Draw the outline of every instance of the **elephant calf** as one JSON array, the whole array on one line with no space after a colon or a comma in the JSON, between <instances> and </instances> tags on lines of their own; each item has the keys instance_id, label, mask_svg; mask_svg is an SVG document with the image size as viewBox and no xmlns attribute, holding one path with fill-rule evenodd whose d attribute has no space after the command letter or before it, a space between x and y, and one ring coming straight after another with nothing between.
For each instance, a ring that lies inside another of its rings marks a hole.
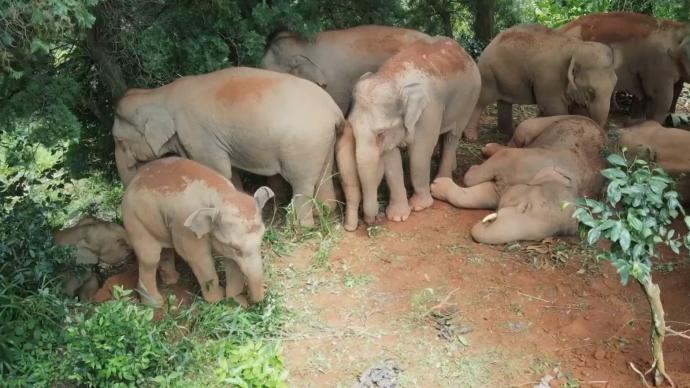
<instances>
[{"instance_id":1,"label":"elephant calf","mask_svg":"<svg viewBox=\"0 0 690 388\"><path fill-rule=\"evenodd\" d=\"M249 298L253 303L264 298L262 258L260 250L264 229L260 209L273 194L267 187L261 187L253 197L236 190L231 182L213 170L191 160L171 157L153 161L143 165L127 187L122 204L123 221L138 259L139 267L139 280L138 287L144 303L157 306L161 305L163 300L156 286L156 271L160 261L161 279L168 284L174 283L180 278L174 266L174 259L161 259L161 249L173 248L190 266L200 285L203 296L208 302L215 302L226 296L230 298L238 296L244 289L246 276L249 289ZM224 257L226 277L226 290L221 289L213 260L214 253Z\"/></svg>"},{"instance_id":2,"label":"elephant calf","mask_svg":"<svg viewBox=\"0 0 690 388\"><path fill-rule=\"evenodd\" d=\"M463 208L499 209L472 227L471 236L480 243L498 244L520 240L540 240L551 235L569 235L577 232L577 221L571 218L573 207L561 211L562 201L573 202L580 197L598 195L603 182L600 170L605 166L601 151L605 145L605 137L601 128L589 118L578 116L556 116L526 120L518 126L508 147L491 143L486 145L482 152L489 158L480 165L471 167L464 177L466 188L459 187L449 178L437 178L431 186L433 197Z\"/></svg>"},{"instance_id":3,"label":"elephant calf","mask_svg":"<svg viewBox=\"0 0 690 388\"><path fill-rule=\"evenodd\" d=\"M482 83L481 95L466 132L466 138L477 139L480 115L489 104L498 102L498 125L500 130L507 133L512 131L512 104L538 104L542 116L566 115L575 107L585 108L591 118L601 126L605 124L609 113L610 99L617 81L615 70L614 55L610 47L600 43L583 41L573 37L568 37L544 26L534 24L516 26L501 32L485 49L478 60Z\"/></svg>"},{"instance_id":4,"label":"elephant calf","mask_svg":"<svg viewBox=\"0 0 690 388\"><path fill-rule=\"evenodd\" d=\"M385 211L389 220L402 221L408 218L411 210L420 211L432 205L433 201L429 190L431 157L440 134L445 134L439 176L450 176L456 164L456 153L459 137L466 126L479 95L481 79L476 64L458 43L449 38L436 38L431 40L419 40L386 61L375 74L365 74L355 86L351 113L348 118L352 126L355 139L357 170L360 178L363 196L364 218L367 223L374 222L378 213L377 189L385 173L386 181L390 190L390 203ZM404 182L400 148L407 147L410 157L410 172L414 195L408 200Z\"/></svg>"}]
</instances>

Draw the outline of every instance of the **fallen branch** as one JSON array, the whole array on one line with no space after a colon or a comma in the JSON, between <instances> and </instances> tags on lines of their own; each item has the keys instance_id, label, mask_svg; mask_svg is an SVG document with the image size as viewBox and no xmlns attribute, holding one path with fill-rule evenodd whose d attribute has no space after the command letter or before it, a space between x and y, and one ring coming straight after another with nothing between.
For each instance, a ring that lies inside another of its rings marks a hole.
<instances>
[{"instance_id":1,"label":"fallen branch","mask_svg":"<svg viewBox=\"0 0 690 388\"><path fill-rule=\"evenodd\" d=\"M520 291L517 291L518 294L526 297L532 299L541 301L546 303L553 304L554 302L538 297L527 294Z\"/></svg>"},{"instance_id":2,"label":"fallen branch","mask_svg":"<svg viewBox=\"0 0 690 388\"><path fill-rule=\"evenodd\" d=\"M640 376L641 380L645 387L650 388L649 384L647 383L645 375L635 367L635 365L631 362L629 362L629 365L633 370L636 373Z\"/></svg>"},{"instance_id":3,"label":"fallen branch","mask_svg":"<svg viewBox=\"0 0 690 388\"><path fill-rule=\"evenodd\" d=\"M461 288L456 288L447 294L447 296L440 302L434 306L432 307L421 316L422 319L435 310L443 307L454 293L458 291Z\"/></svg>"},{"instance_id":4,"label":"fallen branch","mask_svg":"<svg viewBox=\"0 0 690 388\"><path fill-rule=\"evenodd\" d=\"M681 332L674 330L669 326L666 326L665 330L669 333L665 335L668 337L673 336L677 336L685 339L689 339L690 340L690 330L686 330Z\"/></svg>"}]
</instances>

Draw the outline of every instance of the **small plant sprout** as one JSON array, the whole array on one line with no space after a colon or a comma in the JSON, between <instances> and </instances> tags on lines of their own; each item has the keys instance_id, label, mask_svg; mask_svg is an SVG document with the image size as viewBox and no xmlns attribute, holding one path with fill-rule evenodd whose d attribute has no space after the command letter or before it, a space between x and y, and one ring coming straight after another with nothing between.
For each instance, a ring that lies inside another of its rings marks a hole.
<instances>
[{"instance_id":1,"label":"small plant sprout","mask_svg":"<svg viewBox=\"0 0 690 388\"><path fill-rule=\"evenodd\" d=\"M672 229L671 224L676 217L683 216L686 225L690 226L690 217L686 216L680 203L674 180L662 169L642 159L626 159L625 148L621 155L615 154L608 155L607 159L611 166L601 172L608 182L606 200L602 202L589 198L579 199L573 217L579 221L581 233L589 245L594 245L601 239L609 241L610 247L599 254L598 258L610 261L617 270L624 286L631 277L640 284L650 304L652 317L651 338L653 361L652 367L647 373L654 372L654 383L659 385L666 381L674 386L665 369L662 346L666 332L675 333L665 325L664 312L660 297L660 289L652 280L652 262L660 259L659 245L665 245L678 255L682 246L690 247L690 234L682 236Z\"/></svg>"}]
</instances>

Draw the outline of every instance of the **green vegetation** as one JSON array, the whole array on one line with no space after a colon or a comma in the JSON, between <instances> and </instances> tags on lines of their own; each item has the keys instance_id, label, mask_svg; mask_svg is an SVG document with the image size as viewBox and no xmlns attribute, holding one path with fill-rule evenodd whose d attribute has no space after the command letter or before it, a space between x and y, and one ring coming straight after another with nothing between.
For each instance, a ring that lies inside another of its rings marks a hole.
<instances>
[{"instance_id":1,"label":"green vegetation","mask_svg":"<svg viewBox=\"0 0 690 388\"><path fill-rule=\"evenodd\" d=\"M652 264L661 258L658 245L665 245L678 255L681 246L690 247L690 234L680 237L671 225L674 220L685 213L679 201L679 195L675 190L675 183L664 170L653 165L642 159L626 160L624 148L623 155L612 154L607 158L611 167L602 171L602 175L608 180L607 199L602 202L587 198L578 201L578 206L573 215L580 223L582 231L590 245L595 245L601 238L611 242L611 246L600 254L599 258L610 261L617 270L624 286L631 277L637 281L645 292L651 308L651 338L654 361L652 368L655 372L655 382L658 386L666 380L671 381L665 370L662 346L666 329L659 287L652 280ZM685 216L685 224L690 227L690 217Z\"/></svg>"},{"instance_id":2,"label":"green vegetation","mask_svg":"<svg viewBox=\"0 0 690 388\"><path fill-rule=\"evenodd\" d=\"M228 302L215 305L195 302L191 307L169 312L158 322L151 311L124 297L95 307L62 297L55 277L65 266L73 267L72 251L53 245L50 232L87 213L117 221L122 190L114 169L111 129L114 105L128 87L156 87L183 75L203 73L230 66L257 64L263 53L266 37L277 28L289 28L308 35L320 30L372 23L406 26L434 34L453 35L475 56L497 31L517 23L536 21L555 26L584 12L621 9L639 11L680 20L690 17L689 1L479 0L406 0L340 1L292 0L251 1L245 0L186 1L86 0L0 0L0 227L0 361L0 380L18 386L53 386L63 382L89 386L108 384L185 386L185 381L194 381L196 385L280 386L286 377L276 339L281 333L283 309L273 293L265 303L246 311ZM324 268L338 236L332 214L324 211L320 228L298 232L288 223L273 223L266 236L267 248L276 255L286 255L294 245L314 240L320 245L313 263ZM382 229L375 227L368 230L373 239Z\"/></svg>"}]
</instances>

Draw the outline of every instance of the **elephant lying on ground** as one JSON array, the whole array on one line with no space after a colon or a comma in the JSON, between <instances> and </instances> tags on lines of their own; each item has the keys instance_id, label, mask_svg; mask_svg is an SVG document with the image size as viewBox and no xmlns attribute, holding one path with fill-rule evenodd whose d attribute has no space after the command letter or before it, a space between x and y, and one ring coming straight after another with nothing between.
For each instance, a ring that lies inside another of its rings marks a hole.
<instances>
[{"instance_id":1,"label":"elephant lying on ground","mask_svg":"<svg viewBox=\"0 0 690 388\"><path fill-rule=\"evenodd\" d=\"M690 173L690 132L681 129L664 127L655 121L646 121L634 126L621 129L620 133L619 146L627 148L629 154L634 154L644 158L650 158L670 174L680 178L678 189L685 203L690 203L690 177L679 175Z\"/></svg>"},{"instance_id":2,"label":"elephant lying on ground","mask_svg":"<svg viewBox=\"0 0 690 388\"><path fill-rule=\"evenodd\" d=\"M299 220L305 225L314 225L310 198L315 197L334 206L335 197L332 179L336 134L343 134L335 148L341 180L347 203L346 228L351 231L357 227L357 211L360 195L353 152L352 135L340 110L329 95L315 84L291 75L258 69L237 67L202 75L184 77L162 87L146 90L140 89L130 90L118 104L112 133L115 141L115 156L119 174L126 186L133 177L139 164L171 154L194 160L212 168L227 178L233 178L232 167L268 177L280 173L293 188L293 199Z\"/></svg>"},{"instance_id":3,"label":"elephant lying on ground","mask_svg":"<svg viewBox=\"0 0 690 388\"><path fill-rule=\"evenodd\" d=\"M491 143L484 147L483 152L488 158L485 162L469 169L464 178L467 188L459 187L449 178L437 178L431 187L433 197L463 208L499 209L472 227L471 235L479 243L498 244L520 240L538 240L555 235L569 235L577 232L577 221L571 218L573 206L560 210L563 201L573 203L579 197L598 195L603 182L600 170L605 166L601 153L605 143L605 137L601 128L589 118L578 116L556 116L526 120L518 126L512 139L507 147Z\"/></svg>"},{"instance_id":4,"label":"elephant lying on ground","mask_svg":"<svg viewBox=\"0 0 690 388\"><path fill-rule=\"evenodd\" d=\"M455 165L457 144L479 95L481 82L479 72L473 60L453 39L437 38L431 41L417 41L384 63L377 73L364 75L355 87L353 107L348 118L352 126L356 142L356 159L363 192L364 220L369 223L374 222L378 213L377 190L384 174L390 191L390 201L386 211L387 218L394 221L407 220L411 210L420 211L434 204L429 189L432 152L441 134L446 133L438 176L450 176ZM400 147L407 147L410 155L410 172L414 195L408 200L404 182Z\"/></svg>"},{"instance_id":5,"label":"elephant lying on ground","mask_svg":"<svg viewBox=\"0 0 690 388\"><path fill-rule=\"evenodd\" d=\"M430 39L428 35L417 31L395 27L371 25L365 25L346 29L319 32L311 39L306 39L295 32L281 31L269 37L266 52L262 61L262 67L270 70L289 73L311 81L322 87L331 95L344 114L348 112L352 97L352 90L358 79L367 72L374 72L389 58L419 39Z\"/></svg>"},{"instance_id":6,"label":"elephant lying on ground","mask_svg":"<svg viewBox=\"0 0 690 388\"><path fill-rule=\"evenodd\" d=\"M141 167L126 189L122 204L123 221L138 259L139 269L139 280L138 287L144 303L160 307L163 301L156 284L156 272L160 262L161 277L164 283L171 284L177 282L179 275L175 268L174 259L169 255L161 261L161 249L172 248L189 264L199 283L205 301L216 302L226 296L230 298L238 297L244 289L246 276L249 290L249 298L253 303L264 298L264 280L261 252L261 243L265 228L261 218L261 208L273 194L267 187L261 187L253 197L236 190L232 183L216 172L194 161L175 157L170 157L147 163ZM223 256L226 275L226 289L221 289L212 254Z\"/></svg>"},{"instance_id":7,"label":"elephant lying on ground","mask_svg":"<svg viewBox=\"0 0 690 388\"><path fill-rule=\"evenodd\" d=\"M507 133L512 131L512 104L538 104L542 116L566 115L576 107L584 108L592 119L602 126L606 123L609 111L610 101L616 82L613 51L606 45L594 42L584 42L579 39L566 36L546 27L537 24L515 26L500 33L485 49L478 60L482 81L481 95L466 132L466 138L474 139L478 138L478 125L481 114L490 103L498 102L498 125L500 130Z\"/></svg>"},{"instance_id":8,"label":"elephant lying on ground","mask_svg":"<svg viewBox=\"0 0 690 388\"><path fill-rule=\"evenodd\" d=\"M75 264L98 264L117 265L127 260L133 253L125 230L121 225L87 216L78 221L75 225L53 233L53 237L57 245L64 246L70 245L76 248ZM90 300L100 286L96 274L91 271L80 272L70 270L62 272L63 290L71 297L78 296L80 300Z\"/></svg>"},{"instance_id":9,"label":"elephant lying on ground","mask_svg":"<svg viewBox=\"0 0 690 388\"><path fill-rule=\"evenodd\" d=\"M563 33L587 41L595 41L610 45L618 58L616 90L625 91L632 94L643 104L641 112L632 112L648 119L662 122L668 112L674 111L677 99L683 86L683 82L690 82L690 25L636 13L613 12L611 13L596 13L582 16L560 28Z\"/></svg>"}]
</instances>

